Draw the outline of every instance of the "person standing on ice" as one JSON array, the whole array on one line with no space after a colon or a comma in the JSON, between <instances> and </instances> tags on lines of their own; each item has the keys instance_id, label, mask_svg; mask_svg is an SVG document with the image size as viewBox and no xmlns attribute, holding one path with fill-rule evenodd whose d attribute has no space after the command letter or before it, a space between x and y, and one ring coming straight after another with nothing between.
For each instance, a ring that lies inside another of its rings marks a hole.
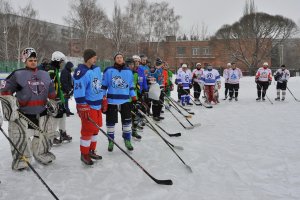
<instances>
[{"instance_id":1,"label":"person standing on ice","mask_svg":"<svg viewBox=\"0 0 300 200\"><path fill-rule=\"evenodd\" d=\"M107 104L108 102L107 110L103 108L103 111L106 115L106 119L107 133L110 138L108 141L108 151L111 152L113 151L114 144L112 140L114 140L115 130L115 124L118 123L118 111L121 115L122 129L123 134L122 135L126 147L130 152L134 149L131 143L131 136L132 132L131 127L132 124L131 119L131 107L130 98L132 103L136 103L137 99L134 90L133 73L129 68L125 66L124 58L122 53L116 53L114 56L114 65L106 68L103 73L102 86L103 91L104 89L105 100L107 97Z\"/></svg>"},{"instance_id":2,"label":"person standing on ice","mask_svg":"<svg viewBox=\"0 0 300 200\"><path fill-rule=\"evenodd\" d=\"M206 102L207 104L211 104L211 102L214 102L216 104L218 103L217 99L214 96L214 94L215 86L220 87L221 85L220 76L219 72L215 69L213 69L212 65L208 64L207 67L207 68L203 73L202 77L201 78L201 82L204 86L205 93L206 97Z\"/></svg>"},{"instance_id":3,"label":"person standing on ice","mask_svg":"<svg viewBox=\"0 0 300 200\"><path fill-rule=\"evenodd\" d=\"M227 63L227 67L228 68L224 69L223 74L223 78L225 79L224 84L225 82L225 98L222 100L226 100L228 96L229 87L228 80L228 72L231 68L231 63Z\"/></svg>"},{"instance_id":4,"label":"person standing on ice","mask_svg":"<svg viewBox=\"0 0 300 200\"><path fill-rule=\"evenodd\" d=\"M21 157L15 150L11 150L13 159L12 164L12 169L17 170L27 169L28 166L24 158L30 163L32 155L39 162L45 165L47 165L56 159L55 155L50 152L51 145L51 141L57 132L53 128L53 117L48 115L46 107L48 98L53 100L56 96L53 84L47 72L42 70L38 70L37 65L37 52L32 48L27 48L22 51L21 56L22 60L25 64L25 68L19 69L14 71L9 75L1 86L1 94L0 98L2 103L4 118L8 121L8 129L9 137L18 149L25 157ZM37 130L33 126L29 125L29 120L41 129L43 133ZM27 119L20 117L19 113L23 114ZM33 137L32 141L30 138Z\"/></svg>"},{"instance_id":5,"label":"person standing on ice","mask_svg":"<svg viewBox=\"0 0 300 200\"><path fill-rule=\"evenodd\" d=\"M192 75L193 79L192 83L193 81L194 95L194 99L195 97L194 101L196 102L200 102L200 99L199 98L201 94L201 84L200 86L201 77L202 75L204 70L203 69L201 63L197 63L196 65L196 69L193 70Z\"/></svg>"},{"instance_id":6,"label":"person standing on ice","mask_svg":"<svg viewBox=\"0 0 300 200\"><path fill-rule=\"evenodd\" d=\"M74 71L74 97L76 102L76 106L79 116L81 120L81 134L80 143L81 161L87 165L93 165L93 160L99 160L103 158L100 155L96 154L96 150L97 140L99 130L94 124L90 122L88 118L90 118L95 122L101 127L102 125L102 115L101 108L105 110L107 105L103 101L103 92L101 88L102 75L100 67L95 65L97 60L96 52L91 49L86 49L83 54L84 64L80 64ZM102 107L103 102L103 108Z\"/></svg>"},{"instance_id":7,"label":"person standing on ice","mask_svg":"<svg viewBox=\"0 0 300 200\"><path fill-rule=\"evenodd\" d=\"M256 101L260 101L261 99L264 101L265 101L265 97L267 89L268 89L269 85L271 85L272 81L272 73L270 69L268 67L268 62L264 62L263 65L263 67L259 68L257 72L255 77L255 81L257 85L257 93L258 97L256 100Z\"/></svg>"},{"instance_id":8,"label":"person standing on ice","mask_svg":"<svg viewBox=\"0 0 300 200\"><path fill-rule=\"evenodd\" d=\"M231 67L232 68L228 69L228 76L227 80L229 89L229 97L230 95L229 101L232 101L234 95L235 101L238 101L238 97L239 83L240 78L242 78L242 73L240 69L236 67L236 63L232 62L234 63L231 63Z\"/></svg>"},{"instance_id":9,"label":"person standing on ice","mask_svg":"<svg viewBox=\"0 0 300 200\"><path fill-rule=\"evenodd\" d=\"M72 137L66 133L66 116L65 99L64 94L62 90L62 85L60 77L60 70L62 67L65 60L65 56L62 52L58 51L54 51L52 55L49 71L48 72L54 84L55 89L56 93L56 101L58 108L58 112L56 116L55 115L56 125L60 135L59 139L55 138L54 137L53 143L55 144L59 144L63 142L64 141L71 141Z\"/></svg>"},{"instance_id":10,"label":"person standing on ice","mask_svg":"<svg viewBox=\"0 0 300 200\"><path fill-rule=\"evenodd\" d=\"M276 82L277 80L276 90L277 88L277 98L275 98L276 101L280 101L280 95L280 91L282 91L282 98L281 100L284 101L285 99L287 84L288 81L290 77L290 73L289 70L287 70L285 65L281 65L281 68L277 70L274 74L274 78Z\"/></svg>"},{"instance_id":11,"label":"person standing on ice","mask_svg":"<svg viewBox=\"0 0 300 200\"><path fill-rule=\"evenodd\" d=\"M190 70L188 69L187 64L183 64L182 66L182 70L178 73L176 80L176 82L178 85L180 94L181 94L180 98L182 107L183 106L188 105L192 105L194 104L190 103L190 90L192 87L192 74Z\"/></svg>"}]
</instances>

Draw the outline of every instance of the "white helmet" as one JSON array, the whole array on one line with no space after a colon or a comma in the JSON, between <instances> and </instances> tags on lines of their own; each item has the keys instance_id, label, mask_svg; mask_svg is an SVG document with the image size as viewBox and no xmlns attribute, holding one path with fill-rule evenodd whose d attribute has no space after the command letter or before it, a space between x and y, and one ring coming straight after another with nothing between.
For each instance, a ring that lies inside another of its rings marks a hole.
<instances>
[{"instance_id":1,"label":"white helmet","mask_svg":"<svg viewBox=\"0 0 300 200\"><path fill-rule=\"evenodd\" d=\"M197 68L197 66L201 66L201 63L197 63L196 66Z\"/></svg>"},{"instance_id":2,"label":"white helmet","mask_svg":"<svg viewBox=\"0 0 300 200\"><path fill-rule=\"evenodd\" d=\"M34 48L28 47L30 48L26 48L22 51L21 56L22 62L23 62L25 63L28 58L34 56L32 57L37 57L37 54Z\"/></svg>"},{"instance_id":3,"label":"white helmet","mask_svg":"<svg viewBox=\"0 0 300 200\"><path fill-rule=\"evenodd\" d=\"M268 66L268 62L264 62L263 65L264 66Z\"/></svg>"},{"instance_id":4,"label":"white helmet","mask_svg":"<svg viewBox=\"0 0 300 200\"><path fill-rule=\"evenodd\" d=\"M182 68L187 68L187 64L182 64Z\"/></svg>"},{"instance_id":5,"label":"white helmet","mask_svg":"<svg viewBox=\"0 0 300 200\"><path fill-rule=\"evenodd\" d=\"M138 55L133 55L132 57L134 61L139 61L140 63L141 59Z\"/></svg>"},{"instance_id":6,"label":"white helmet","mask_svg":"<svg viewBox=\"0 0 300 200\"><path fill-rule=\"evenodd\" d=\"M62 52L58 51L54 51L56 52L53 52L51 60L54 61L60 61L58 62L62 61L65 61L65 56Z\"/></svg>"},{"instance_id":7,"label":"white helmet","mask_svg":"<svg viewBox=\"0 0 300 200\"><path fill-rule=\"evenodd\" d=\"M227 66L231 66L231 63L227 63Z\"/></svg>"}]
</instances>

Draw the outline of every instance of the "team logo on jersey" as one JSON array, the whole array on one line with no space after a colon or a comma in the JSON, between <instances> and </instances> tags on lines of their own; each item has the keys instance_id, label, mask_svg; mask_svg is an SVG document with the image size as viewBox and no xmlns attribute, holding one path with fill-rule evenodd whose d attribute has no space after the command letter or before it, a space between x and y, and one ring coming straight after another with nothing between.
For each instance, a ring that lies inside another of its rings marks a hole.
<instances>
[{"instance_id":1,"label":"team logo on jersey","mask_svg":"<svg viewBox=\"0 0 300 200\"><path fill-rule=\"evenodd\" d=\"M112 78L112 87L115 88L124 89L129 87L127 83L119 76L116 76Z\"/></svg>"},{"instance_id":2,"label":"team logo on jersey","mask_svg":"<svg viewBox=\"0 0 300 200\"><path fill-rule=\"evenodd\" d=\"M189 82L189 75L185 75L184 80L185 78L185 82Z\"/></svg>"},{"instance_id":3,"label":"team logo on jersey","mask_svg":"<svg viewBox=\"0 0 300 200\"><path fill-rule=\"evenodd\" d=\"M263 78L267 78L268 77L268 73L264 71L261 73L261 77Z\"/></svg>"},{"instance_id":4,"label":"team logo on jersey","mask_svg":"<svg viewBox=\"0 0 300 200\"><path fill-rule=\"evenodd\" d=\"M213 78L213 74L211 73L209 73L206 75L207 79L212 79Z\"/></svg>"},{"instance_id":5,"label":"team logo on jersey","mask_svg":"<svg viewBox=\"0 0 300 200\"><path fill-rule=\"evenodd\" d=\"M5 88L6 84L6 81L5 80L1 80L0 84L1 82L0 87L0 89Z\"/></svg>"},{"instance_id":6,"label":"team logo on jersey","mask_svg":"<svg viewBox=\"0 0 300 200\"><path fill-rule=\"evenodd\" d=\"M234 72L231 76L232 81L233 80L237 79L236 73L235 75Z\"/></svg>"},{"instance_id":7,"label":"team logo on jersey","mask_svg":"<svg viewBox=\"0 0 300 200\"><path fill-rule=\"evenodd\" d=\"M28 85L31 90L35 95L40 95L44 93L42 92L44 92L46 88L45 87L45 83L36 77L32 77L32 79L27 81Z\"/></svg>"},{"instance_id":8,"label":"team logo on jersey","mask_svg":"<svg viewBox=\"0 0 300 200\"><path fill-rule=\"evenodd\" d=\"M99 94L101 90L101 82L98 78L94 78L93 82L92 83L92 88L94 92L94 93Z\"/></svg>"}]
</instances>

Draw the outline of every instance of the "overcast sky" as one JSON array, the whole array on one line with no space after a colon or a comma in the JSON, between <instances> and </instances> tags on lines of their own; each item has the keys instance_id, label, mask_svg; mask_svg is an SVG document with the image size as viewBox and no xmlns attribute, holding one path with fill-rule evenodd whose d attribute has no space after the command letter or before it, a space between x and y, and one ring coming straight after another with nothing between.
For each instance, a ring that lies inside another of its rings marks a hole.
<instances>
[{"instance_id":1,"label":"overcast sky","mask_svg":"<svg viewBox=\"0 0 300 200\"><path fill-rule=\"evenodd\" d=\"M236 21L242 16L245 0L165 0L174 8L176 13L182 17L180 21L181 32L189 34L192 26L198 26L200 27L203 22L207 25L210 35L214 34L223 24L231 24ZM300 20L300 0L256 0L255 4L259 12L265 12L271 14L278 14L289 18L295 21L299 26ZM63 17L68 14L70 0L31 0L34 7L39 13L39 19L48 21L59 24L64 24ZM106 11L109 18L112 14L114 0L98 0L98 4L102 6ZM17 9L21 6L24 6L30 0L10 0L12 3L14 8ZM122 6L126 5L127 0L117 0ZM160 2L160 0L147 0L151 2Z\"/></svg>"}]
</instances>

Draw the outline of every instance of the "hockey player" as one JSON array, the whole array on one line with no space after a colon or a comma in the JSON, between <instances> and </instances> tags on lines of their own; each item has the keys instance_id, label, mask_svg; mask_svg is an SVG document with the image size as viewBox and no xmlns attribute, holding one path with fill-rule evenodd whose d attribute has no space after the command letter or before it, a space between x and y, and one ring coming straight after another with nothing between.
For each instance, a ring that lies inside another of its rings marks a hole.
<instances>
[{"instance_id":1,"label":"hockey player","mask_svg":"<svg viewBox=\"0 0 300 200\"><path fill-rule=\"evenodd\" d=\"M256 100L256 101L260 101L261 99L264 101L265 101L265 97L266 93L267 90L269 85L271 85L272 79L272 73L270 69L268 68L268 64L269 63L265 62L263 63L263 67L259 68L257 72L255 77L255 81L257 85L257 93L258 97Z\"/></svg>"},{"instance_id":2,"label":"hockey player","mask_svg":"<svg viewBox=\"0 0 300 200\"><path fill-rule=\"evenodd\" d=\"M15 145L24 156L23 158L12 148L12 155L13 159L12 164L12 169L16 170L20 170L28 168L28 166L24 160L25 157L30 163L32 155L39 162L46 165L52 162L56 158L54 154L50 152L51 142L55 136L56 130L53 130L53 118L48 115L46 107L47 102L47 98L54 99L56 95L54 88L48 73L42 70L38 70L37 65L37 52L32 48L27 48L22 51L21 58L25 64L25 68L13 71L6 79L2 85L1 92L1 98L3 109L5 119L9 121L8 130L9 136ZM43 131L38 131L34 124ZM19 116L24 115L26 118ZM33 140L29 139L33 136ZM30 123L34 123L31 126Z\"/></svg>"},{"instance_id":3,"label":"hockey player","mask_svg":"<svg viewBox=\"0 0 300 200\"><path fill-rule=\"evenodd\" d=\"M131 136L132 132L131 127L131 112L130 99L131 97L132 103L136 103L137 99L134 90L133 75L130 69L125 66L123 55L121 53L117 53L114 57L114 65L105 69L103 75L102 88L107 98L108 106L106 111L104 108L103 112L106 113L106 120L107 132L110 138L114 140L115 128L115 124L118 123L118 111L121 113L122 127L123 134L122 135L126 147L130 152L134 149L131 143ZM113 151L114 144L109 138L108 151Z\"/></svg>"},{"instance_id":4,"label":"hockey player","mask_svg":"<svg viewBox=\"0 0 300 200\"><path fill-rule=\"evenodd\" d=\"M175 83L177 86L177 95L178 99L177 102L180 103L181 101L181 92L180 94L181 89L178 87L178 83L176 81L177 78L179 73L182 71L182 63L181 65L178 69L176 75Z\"/></svg>"},{"instance_id":5,"label":"hockey player","mask_svg":"<svg viewBox=\"0 0 300 200\"><path fill-rule=\"evenodd\" d=\"M200 86L201 77L203 73L204 70L203 69L201 65L201 63L197 63L195 68L192 73L193 80L192 83L193 81L194 95L194 99L195 97L194 101L196 102L198 101L199 103L200 99L199 98L201 94L201 84Z\"/></svg>"},{"instance_id":6,"label":"hockey player","mask_svg":"<svg viewBox=\"0 0 300 200\"><path fill-rule=\"evenodd\" d=\"M192 75L190 70L188 69L187 64L183 64L182 67L182 69L177 75L176 81L178 85L180 95L181 103L182 106L188 105L192 105L194 104L190 103L190 88L192 88Z\"/></svg>"},{"instance_id":7,"label":"hockey player","mask_svg":"<svg viewBox=\"0 0 300 200\"><path fill-rule=\"evenodd\" d=\"M202 77L201 76L201 81L204 86L205 93L206 97L206 103L211 104L212 100L216 105L218 103L214 96L214 90L215 86L220 87L221 85L219 72L215 69L209 64L208 63L207 70L204 71Z\"/></svg>"},{"instance_id":8,"label":"hockey player","mask_svg":"<svg viewBox=\"0 0 300 200\"><path fill-rule=\"evenodd\" d=\"M52 55L50 66L50 68L48 72L54 84L55 89L56 93L56 101L58 108L58 113L55 117L57 125L58 130L60 135L59 139L55 138L54 139L53 143L55 144L59 144L63 142L64 141L69 141L69 143L72 139L72 137L67 134L66 131L66 114L65 101L64 94L62 90L62 84L60 81L60 69L61 69L63 65L65 60L65 56L62 52L58 51L54 51Z\"/></svg>"},{"instance_id":9,"label":"hockey player","mask_svg":"<svg viewBox=\"0 0 300 200\"><path fill-rule=\"evenodd\" d=\"M167 64L165 61L163 68L163 79L164 91L166 96L169 97L171 96L171 91L173 91L174 87L172 80L173 74L171 70L169 70L168 62ZM169 106L169 102L170 103L168 99L165 99L165 100L167 104L165 104Z\"/></svg>"},{"instance_id":10,"label":"hockey player","mask_svg":"<svg viewBox=\"0 0 300 200\"><path fill-rule=\"evenodd\" d=\"M149 76L148 76L151 86L154 86L155 82L156 83L159 85L160 89L163 89L163 78L162 69L163 61L159 58L157 58L156 61L155 66L151 66L150 69ZM165 118L159 115L161 115L163 100L164 102L164 93L162 92L158 93L159 99L152 99L152 108L153 118L155 121L159 121L164 119Z\"/></svg>"},{"instance_id":11,"label":"hockey player","mask_svg":"<svg viewBox=\"0 0 300 200\"><path fill-rule=\"evenodd\" d=\"M76 105L79 117L81 118L81 136L80 141L81 161L87 165L93 165L93 160L99 160L103 158L100 155L96 154L96 149L98 133L99 131L97 127L89 121L89 117L94 121L101 127L102 125L102 116L101 107L103 96L103 92L101 88L101 83L102 79L101 68L95 65L97 60L96 52L91 49L86 49L83 54L84 64L80 64L76 69L74 73L74 96L76 101ZM104 104L103 107L108 106Z\"/></svg>"},{"instance_id":12,"label":"hockey player","mask_svg":"<svg viewBox=\"0 0 300 200\"><path fill-rule=\"evenodd\" d=\"M235 101L238 101L238 97L239 83L240 78L242 78L242 73L240 69L235 66L237 65L233 62L232 64L231 62L231 68L228 69L228 76L227 81L229 89L229 97L230 95L229 101L232 101L234 95L235 98Z\"/></svg>"},{"instance_id":13,"label":"hockey player","mask_svg":"<svg viewBox=\"0 0 300 200\"><path fill-rule=\"evenodd\" d=\"M280 101L280 90L282 91L282 98L281 100L284 101L285 99L287 84L288 81L290 77L290 73L289 70L287 70L285 65L281 65L281 68L277 70L274 74L274 78L276 82L277 80L276 90L277 88L277 98L275 98L276 101Z\"/></svg>"},{"instance_id":14,"label":"hockey player","mask_svg":"<svg viewBox=\"0 0 300 200\"><path fill-rule=\"evenodd\" d=\"M225 80L225 98L222 100L226 100L227 98L228 93L229 89L228 78L228 72L231 68L231 63L227 63L227 67L228 68L224 69L223 73L223 77Z\"/></svg>"}]
</instances>

